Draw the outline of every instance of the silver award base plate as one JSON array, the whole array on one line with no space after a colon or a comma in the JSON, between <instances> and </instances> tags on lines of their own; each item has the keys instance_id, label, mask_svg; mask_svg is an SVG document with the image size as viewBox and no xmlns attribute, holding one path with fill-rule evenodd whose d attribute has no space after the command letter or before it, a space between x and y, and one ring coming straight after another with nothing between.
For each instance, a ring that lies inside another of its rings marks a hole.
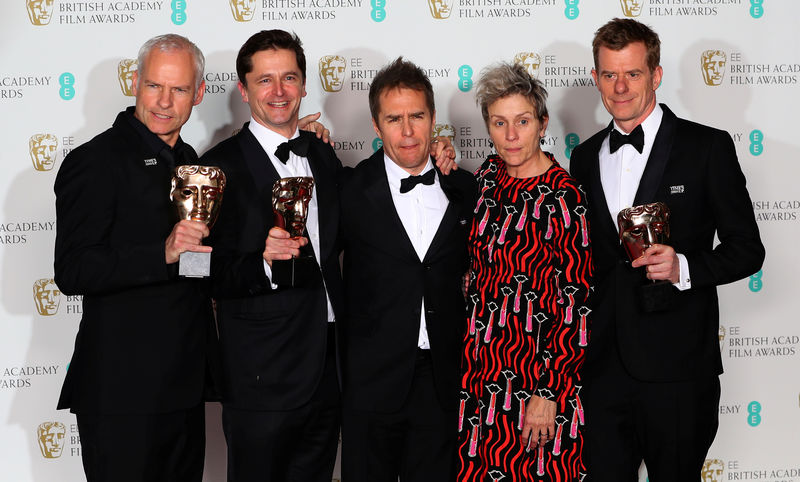
<instances>
[{"instance_id":1,"label":"silver award base plate","mask_svg":"<svg viewBox=\"0 0 800 482\"><path fill-rule=\"evenodd\" d=\"M187 251L180 254L179 259L179 276L197 278L201 278L210 276L210 261L211 257L210 253L203 253Z\"/></svg>"}]
</instances>

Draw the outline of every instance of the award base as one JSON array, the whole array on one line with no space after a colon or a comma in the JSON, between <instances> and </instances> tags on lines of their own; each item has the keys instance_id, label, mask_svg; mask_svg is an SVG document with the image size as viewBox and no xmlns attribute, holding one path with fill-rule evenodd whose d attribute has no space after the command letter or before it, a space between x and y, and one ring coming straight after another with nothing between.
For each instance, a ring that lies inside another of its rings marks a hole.
<instances>
[{"instance_id":1,"label":"award base","mask_svg":"<svg viewBox=\"0 0 800 482\"><path fill-rule=\"evenodd\" d=\"M668 309L672 306L674 295L674 287L668 280L660 280L640 286L639 293L640 308L645 312L651 312L664 311Z\"/></svg>"},{"instance_id":2,"label":"award base","mask_svg":"<svg viewBox=\"0 0 800 482\"><path fill-rule=\"evenodd\" d=\"M180 254L179 259L178 275L183 277L198 278L210 277L210 265L211 253L204 253L187 251Z\"/></svg>"}]
</instances>

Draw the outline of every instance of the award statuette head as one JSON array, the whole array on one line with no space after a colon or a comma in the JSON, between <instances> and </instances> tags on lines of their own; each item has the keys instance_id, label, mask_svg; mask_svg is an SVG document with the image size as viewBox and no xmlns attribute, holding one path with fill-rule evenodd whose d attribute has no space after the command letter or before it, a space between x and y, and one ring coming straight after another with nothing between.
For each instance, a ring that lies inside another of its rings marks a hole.
<instances>
[{"instance_id":1,"label":"award statuette head","mask_svg":"<svg viewBox=\"0 0 800 482\"><path fill-rule=\"evenodd\" d=\"M223 171L217 167L193 165L185 165L176 167L172 179L172 185L170 193L170 199L175 207L180 220L191 220L203 222L211 228L216 220L221 204L226 181Z\"/></svg>"},{"instance_id":2,"label":"award statuette head","mask_svg":"<svg viewBox=\"0 0 800 482\"><path fill-rule=\"evenodd\" d=\"M618 214L617 218L620 239L631 261L635 260L643 255L646 249L655 244L669 244L669 221L670 211L666 204L661 202L657 202L624 209Z\"/></svg>"},{"instance_id":3,"label":"award statuette head","mask_svg":"<svg viewBox=\"0 0 800 482\"><path fill-rule=\"evenodd\" d=\"M288 177L280 179L274 183L272 191L272 204L275 215L275 225L284 229L293 237L302 237L305 227L308 211L308 207L313 191L314 181L313 177Z\"/></svg>"}]
</instances>

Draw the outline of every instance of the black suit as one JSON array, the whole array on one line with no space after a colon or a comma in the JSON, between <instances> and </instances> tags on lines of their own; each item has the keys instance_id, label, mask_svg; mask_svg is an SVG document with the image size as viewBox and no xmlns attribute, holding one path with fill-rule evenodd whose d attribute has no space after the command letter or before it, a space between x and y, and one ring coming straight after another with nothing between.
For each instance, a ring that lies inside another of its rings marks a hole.
<instances>
[{"instance_id":1,"label":"black suit","mask_svg":"<svg viewBox=\"0 0 800 482\"><path fill-rule=\"evenodd\" d=\"M341 196L342 212L341 236L344 250L345 322L342 330L344 347L343 366L345 418L343 426L343 475L349 480L383 480L374 473L347 474L354 459L368 458L374 449L386 441L370 438L358 417L372 413L379 419L402 410L414 393L420 368L417 358L421 305L424 298L426 313L425 318L430 347L426 371L432 371L433 384L428 398L412 417L424 417L423 411L435 413L442 420L448 437L455 436L460 351L465 319L465 306L461 288L461 280L468 267L467 240L469 225L477 194L476 182L469 172L459 170L447 176L439 176L441 186L449 202L441 222L423 260L419 258L394 207L385 169L383 149L359 164L343 184ZM451 453L437 463L449 467L455 456ZM402 452L391 456L396 460L403 458ZM430 439L440 438L441 434L432 433ZM403 434L408 437L420 436L424 434ZM432 476L429 480L444 480Z\"/></svg>"},{"instance_id":2,"label":"black suit","mask_svg":"<svg viewBox=\"0 0 800 482\"><path fill-rule=\"evenodd\" d=\"M132 108L118 116L111 128L69 153L59 171L55 184L58 227L55 250L55 280L63 294L83 296L83 313L73 355L57 408L69 408L78 415L79 426L91 416L121 416L175 413L188 410L200 411L191 435L200 461L193 475L199 481L203 464L204 435L202 408L208 363L213 360L214 336L210 302L202 281L178 278L176 265L166 265L164 244L177 219L169 199L172 162L193 163L197 154L179 139L173 151L132 116ZM111 461L102 462L104 472L95 474L102 479L123 480L137 475L135 463L123 459L124 467L114 467ZM133 454L157 449L150 438L115 452ZM81 426L85 457L91 457L92 444L115 446L110 440L94 440ZM180 475L148 473L153 481Z\"/></svg>"},{"instance_id":3,"label":"black suit","mask_svg":"<svg viewBox=\"0 0 800 482\"><path fill-rule=\"evenodd\" d=\"M619 243L618 230L610 215L600 178L599 150L611 127L604 129L574 149L571 158L571 173L589 192L592 241L595 267L595 287L591 337L585 365L585 400L587 423L589 473L593 480L629 481L630 471L643 457L653 480L696 480L717 428L718 378L722 368L718 338L719 319L716 287L745 277L758 270L765 256L750 200L732 140L726 132L678 118L663 104L663 117L635 197L634 205L662 201L670 207L670 245L687 259L692 287L684 292L674 289L672 305L665 311L644 313L637 303L637 288L645 282L642 268L633 269ZM636 404L635 421L615 419L616 402ZM721 242L714 248L715 233Z\"/></svg>"},{"instance_id":4,"label":"black suit","mask_svg":"<svg viewBox=\"0 0 800 482\"><path fill-rule=\"evenodd\" d=\"M274 422L257 418L282 413L295 419L303 417L302 413L292 415L293 410L307 410L323 383L332 384L336 397L336 419L327 422L335 440L324 442L327 459L314 461L315 467L326 467L328 480L333 467L338 437L338 392L335 369L335 348L331 342L325 291L326 287L335 312L340 311L342 289L338 257L337 235L339 218L338 181L341 165L331 147L304 131L299 135L309 137L310 147L307 157L315 182L318 207L321 269L314 259L296 288L278 282L275 290L265 273L262 256L268 231L275 225L271 202L272 185L280 177L246 123L239 133L215 146L202 157L201 163L220 166L228 178L220 215L208 241L214 249L212 256L212 279L223 359L223 402L226 413L236 414L234 419L226 418L225 425L229 448L229 476L238 480L295 480L286 466L299 455L300 430L268 429L278 436L256 442L238 431L237 425L248 424L256 432L260 423L270 425Z\"/></svg>"}]
</instances>

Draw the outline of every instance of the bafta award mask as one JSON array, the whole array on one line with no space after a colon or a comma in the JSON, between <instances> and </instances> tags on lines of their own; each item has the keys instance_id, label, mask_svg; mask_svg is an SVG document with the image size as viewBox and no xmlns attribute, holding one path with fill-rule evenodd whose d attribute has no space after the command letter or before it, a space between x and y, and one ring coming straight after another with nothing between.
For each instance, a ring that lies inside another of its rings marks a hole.
<instances>
[{"instance_id":1,"label":"bafta award mask","mask_svg":"<svg viewBox=\"0 0 800 482\"><path fill-rule=\"evenodd\" d=\"M46 458L57 458L61 456L64 447L66 435L66 428L64 424L60 422L44 422L38 426L37 433L37 437L38 443L42 456Z\"/></svg>"},{"instance_id":2,"label":"bafta award mask","mask_svg":"<svg viewBox=\"0 0 800 482\"><path fill-rule=\"evenodd\" d=\"M432 137L448 137L451 143L455 143L455 130L452 125L446 124L435 124L433 130Z\"/></svg>"},{"instance_id":3,"label":"bafta award mask","mask_svg":"<svg viewBox=\"0 0 800 482\"><path fill-rule=\"evenodd\" d=\"M234 18L237 22L248 22L252 20L255 12L255 0L229 0L230 7Z\"/></svg>"},{"instance_id":4,"label":"bafta award mask","mask_svg":"<svg viewBox=\"0 0 800 482\"><path fill-rule=\"evenodd\" d=\"M32 24L37 26L48 25L52 17L54 4L54 0L26 0L26 9L30 20Z\"/></svg>"},{"instance_id":5,"label":"bafta award mask","mask_svg":"<svg viewBox=\"0 0 800 482\"><path fill-rule=\"evenodd\" d=\"M308 212L308 208L313 192L314 179L310 177L289 177L280 179L274 183L272 191L272 204L275 215L275 224L289 232L292 237L299 237L303 235Z\"/></svg>"},{"instance_id":6,"label":"bafta award mask","mask_svg":"<svg viewBox=\"0 0 800 482\"><path fill-rule=\"evenodd\" d=\"M34 282L33 288L35 305L39 314L43 316L51 316L57 313L60 303L61 293L59 289L56 285L53 279L40 279Z\"/></svg>"},{"instance_id":7,"label":"bafta award mask","mask_svg":"<svg viewBox=\"0 0 800 482\"><path fill-rule=\"evenodd\" d=\"M724 464L722 460L716 459L705 459L701 472L702 482L722 482L723 480Z\"/></svg>"},{"instance_id":8,"label":"bafta award mask","mask_svg":"<svg viewBox=\"0 0 800 482\"><path fill-rule=\"evenodd\" d=\"M327 92L336 92L341 91L345 79L346 61L343 56L333 55L327 55L320 58L319 63L319 73L320 79L323 89Z\"/></svg>"},{"instance_id":9,"label":"bafta award mask","mask_svg":"<svg viewBox=\"0 0 800 482\"><path fill-rule=\"evenodd\" d=\"M433 18L440 19L444 19L449 18L452 11L453 5L455 0L428 0L428 4L430 12Z\"/></svg>"},{"instance_id":10,"label":"bafta award mask","mask_svg":"<svg viewBox=\"0 0 800 482\"><path fill-rule=\"evenodd\" d=\"M34 167L38 171L48 171L52 170L56 162L58 142L56 137L52 134L35 134L29 138L29 151Z\"/></svg>"},{"instance_id":11,"label":"bafta award mask","mask_svg":"<svg viewBox=\"0 0 800 482\"><path fill-rule=\"evenodd\" d=\"M727 56L725 52L720 50L705 50L701 57L701 62L702 72L705 84L711 86L717 86L722 84L727 60Z\"/></svg>"},{"instance_id":12,"label":"bafta award mask","mask_svg":"<svg viewBox=\"0 0 800 482\"><path fill-rule=\"evenodd\" d=\"M623 13L626 17L637 17L641 14L642 10L642 6L643 0L620 0L621 5Z\"/></svg>"},{"instance_id":13,"label":"bafta award mask","mask_svg":"<svg viewBox=\"0 0 800 482\"><path fill-rule=\"evenodd\" d=\"M521 52L516 54L514 58L514 63L518 64L523 66L531 77L536 78L538 75L538 71L541 64L541 57L539 54L532 52Z\"/></svg>"},{"instance_id":14,"label":"bafta award mask","mask_svg":"<svg viewBox=\"0 0 800 482\"><path fill-rule=\"evenodd\" d=\"M122 59L118 64L118 80L122 93L126 96L133 96L133 74L137 71L138 65L137 59Z\"/></svg>"},{"instance_id":15,"label":"bafta award mask","mask_svg":"<svg viewBox=\"0 0 800 482\"><path fill-rule=\"evenodd\" d=\"M172 185L170 193L170 198L177 211L179 219L199 221L207 224L210 229L216 221L221 205L226 179L222 170L216 167L193 165L185 165L176 167L172 179Z\"/></svg>"},{"instance_id":16,"label":"bafta award mask","mask_svg":"<svg viewBox=\"0 0 800 482\"><path fill-rule=\"evenodd\" d=\"M630 260L634 260L642 256L646 249L655 244L669 244L669 209L665 203L657 202L624 209L617 216L620 238Z\"/></svg>"}]
</instances>

